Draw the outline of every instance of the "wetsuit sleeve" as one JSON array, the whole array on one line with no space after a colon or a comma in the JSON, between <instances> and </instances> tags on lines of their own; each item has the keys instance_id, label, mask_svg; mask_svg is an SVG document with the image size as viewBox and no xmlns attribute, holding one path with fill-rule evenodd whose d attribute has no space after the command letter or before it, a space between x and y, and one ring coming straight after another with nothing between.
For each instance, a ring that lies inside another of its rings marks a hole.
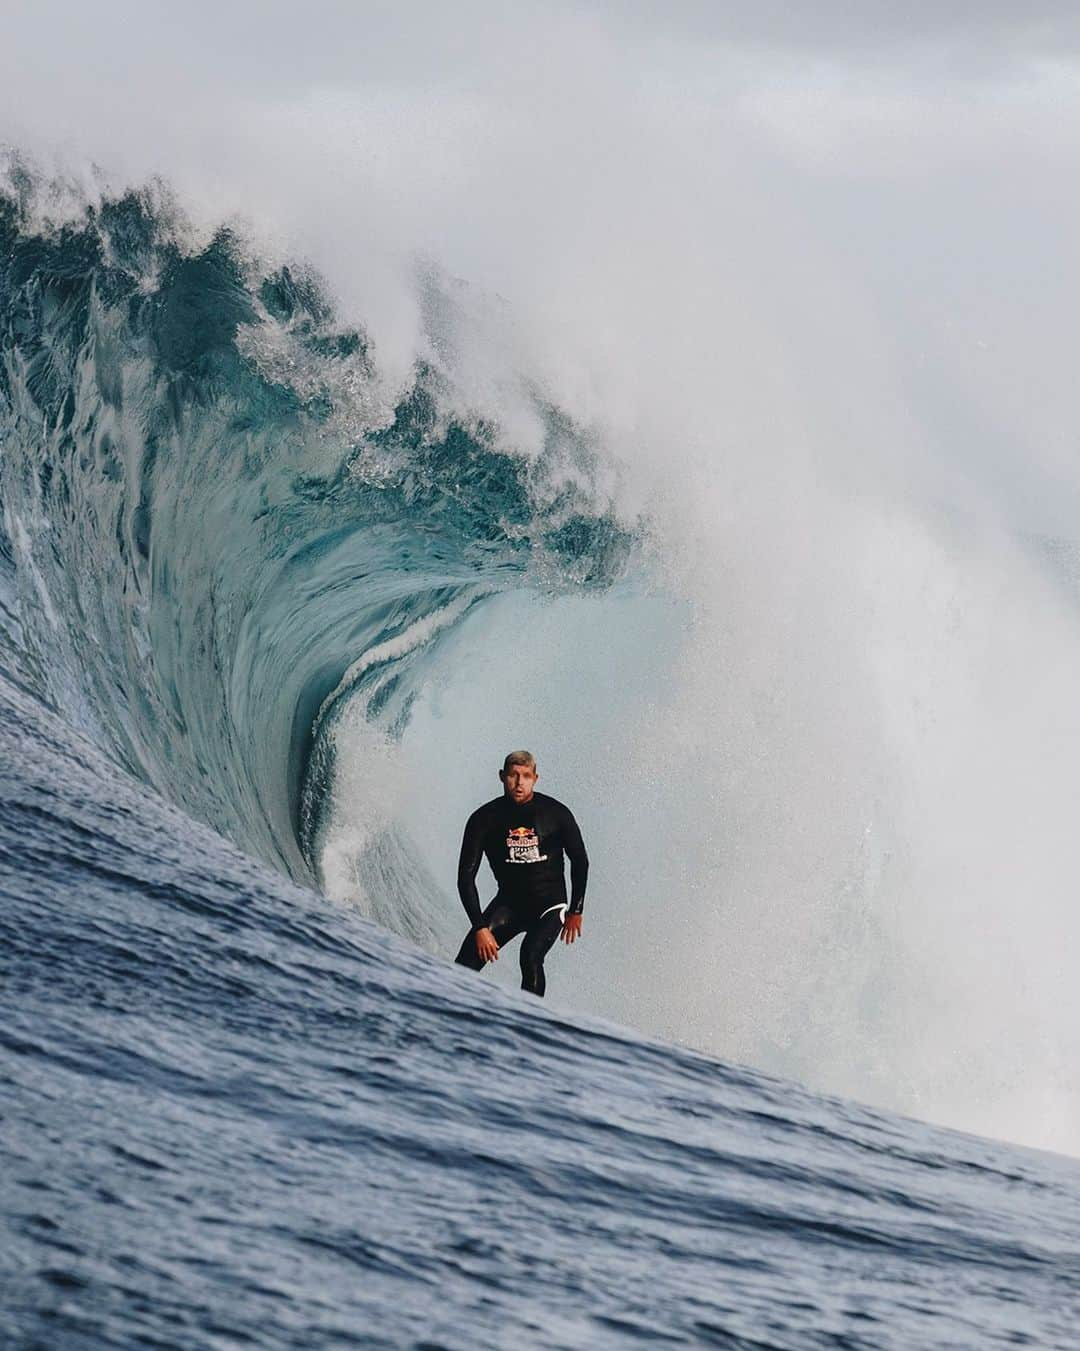
<instances>
[{"instance_id":1,"label":"wetsuit sleeve","mask_svg":"<svg viewBox=\"0 0 1080 1351\"><path fill-rule=\"evenodd\" d=\"M483 855L483 817L476 811L466 823L459 860L457 882L459 895L473 929L484 927L479 895L475 880Z\"/></svg>"},{"instance_id":2,"label":"wetsuit sleeve","mask_svg":"<svg viewBox=\"0 0 1080 1351\"><path fill-rule=\"evenodd\" d=\"M588 857L577 822L572 813L567 810L562 832L564 851L570 862L571 894L568 913L572 915L581 915L583 909L589 865Z\"/></svg>"}]
</instances>

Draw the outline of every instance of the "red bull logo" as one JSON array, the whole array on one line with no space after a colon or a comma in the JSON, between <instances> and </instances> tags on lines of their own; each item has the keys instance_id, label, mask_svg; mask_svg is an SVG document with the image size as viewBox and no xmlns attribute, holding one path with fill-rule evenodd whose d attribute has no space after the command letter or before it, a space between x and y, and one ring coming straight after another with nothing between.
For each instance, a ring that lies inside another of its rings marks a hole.
<instances>
[{"instance_id":1,"label":"red bull logo","mask_svg":"<svg viewBox=\"0 0 1080 1351\"><path fill-rule=\"evenodd\" d=\"M545 861L547 855L541 856L539 849L539 837L531 826L509 827L507 838L507 863L524 864Z\"/></svg>"}]
</instances>

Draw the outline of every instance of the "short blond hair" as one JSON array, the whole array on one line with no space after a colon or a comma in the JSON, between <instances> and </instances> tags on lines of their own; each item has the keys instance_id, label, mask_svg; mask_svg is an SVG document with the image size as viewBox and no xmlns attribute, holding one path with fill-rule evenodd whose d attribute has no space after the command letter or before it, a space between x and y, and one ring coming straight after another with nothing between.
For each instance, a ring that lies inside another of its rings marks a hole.
<instances>
[{"instance_id":1,"label":"short blond hair","mask_svg":"<svg viewBox=\"0 0 1080 1351\"><path fill-rule=\"evenodd\" d=\"M536 762L534 756L528 750L517 750L510 753L506 756L503 764L502 773L506 774L513 765L527 766L536 769Z\"/></svg>"}]
</instances>

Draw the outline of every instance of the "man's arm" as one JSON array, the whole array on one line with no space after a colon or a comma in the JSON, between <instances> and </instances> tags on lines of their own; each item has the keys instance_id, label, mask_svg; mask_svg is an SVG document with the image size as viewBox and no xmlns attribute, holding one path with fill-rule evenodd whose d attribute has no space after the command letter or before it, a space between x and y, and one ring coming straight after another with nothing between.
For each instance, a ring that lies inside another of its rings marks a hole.
<instances>
[{"instance_id":1,"label":"man's arm","mask_svg":"<svg viewBox=\"0 0 1080 1351\"><path fill-rule=\"evenodd\" d=\"M572 813L567 810L562 832L564 851L570 862L571 892L568 914L572 916L582 915L589 867L589 861L578 825Z\"/></svg>"},{"instance_id":2,"label":"man's arm","mask_svg":"<svg viewBox=\"0 0 1080 1351\"><path fill-rule=\"evenodd\" d=\"M472 814L466 823L459 860L457 883L459 895L473 930L484 927L479 895L475 880L483 854L483 828L481 815L478 810Z\"/></svg>"},{"instance_id":3,"label":"man's arm","mask_svg":"<svg viewBox=\"0 0 1080 1351\"><path fill-rule=\"evenodd\" d=\"M578 825L572 813L568 809L562 831L564 851L570 862L571 882L570 902L561 937L565 943L573 943L581 932L582 916L589 865L588 858Z\"/></svg>"}]
</instances>

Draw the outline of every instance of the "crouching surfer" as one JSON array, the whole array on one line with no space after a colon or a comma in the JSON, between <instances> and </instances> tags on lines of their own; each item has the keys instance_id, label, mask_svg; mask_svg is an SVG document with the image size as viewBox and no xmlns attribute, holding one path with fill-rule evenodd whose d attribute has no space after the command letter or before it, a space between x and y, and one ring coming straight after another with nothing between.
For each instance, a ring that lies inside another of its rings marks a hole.
<instances>
[{"instance_id":1,"label":"crouching surfer","mask_svg":"<svg viewBox=\"0 0 1080 1351\"><path fill-rule=\"evenodd\" d=\"M542 997L546 987L544 959L558 937L570 945L580 936L589 861L577 823L567 806L534 790L539 775L534 757L526 750L508 754L499 775L503 785L502 795L477 809L466 822L458 869L458 891L472 927L462 943L455 962L477 971L497 957L502 946L520 934L524 934L520 955L523 989ZM486 855L499 891L483 911L475 880L482 857ZM570 860L571 890L567 900L564 858Z\"/></svg>"}]
</instances>

